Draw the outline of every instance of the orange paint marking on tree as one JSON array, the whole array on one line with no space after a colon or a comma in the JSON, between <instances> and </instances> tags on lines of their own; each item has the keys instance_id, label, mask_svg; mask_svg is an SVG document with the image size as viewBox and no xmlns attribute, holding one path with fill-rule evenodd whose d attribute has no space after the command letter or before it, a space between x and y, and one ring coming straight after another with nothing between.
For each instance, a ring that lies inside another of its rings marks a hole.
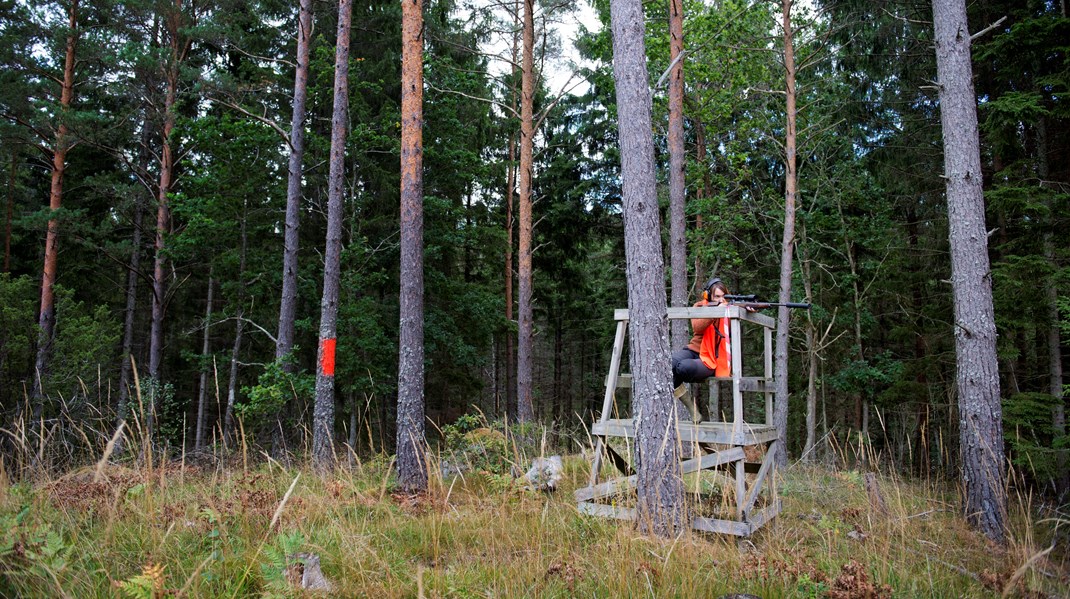
<instances>
[{"instance_id":1,"label":"orange paint marking on tree","mask_svg":"<svg viewBox=\"0 0 1070 599\"><path fill-rule=\"evenodd\" d=\"M321 339L320 346L320 369L322 374L326 376L334 376L335 372L335 366L336 338Z\"/></svg>"}]
</instances>

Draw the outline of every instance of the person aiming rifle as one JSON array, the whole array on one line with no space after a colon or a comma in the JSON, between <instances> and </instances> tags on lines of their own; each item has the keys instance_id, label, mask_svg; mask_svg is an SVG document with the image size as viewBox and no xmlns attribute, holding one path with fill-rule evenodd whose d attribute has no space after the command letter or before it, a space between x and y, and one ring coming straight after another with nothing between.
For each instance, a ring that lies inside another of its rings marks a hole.
<instances>
[{"instance_id":1,"label":"person aiming rifle","mask_svg":"<svg viewBox=\"0 0 1070 599\"><path fill-rule=\"evenodd\" d=\"M712 376L727 377L731 375L731 361L730 326L728 317L703 319L699 318L690 319L694 335L687 346L674 351L672 357L673 385L677 398L684 393L680 386L684 384L700 382ZM751 311L772 307L785 306L791 308L810 309L811 304L790 302L786 303L762 302L757 300L755 295L730 295L726 286L719 277L713 277L703 287L702 297L692 307L730 305L739 306Z\"/></svg>"}]
</instances>

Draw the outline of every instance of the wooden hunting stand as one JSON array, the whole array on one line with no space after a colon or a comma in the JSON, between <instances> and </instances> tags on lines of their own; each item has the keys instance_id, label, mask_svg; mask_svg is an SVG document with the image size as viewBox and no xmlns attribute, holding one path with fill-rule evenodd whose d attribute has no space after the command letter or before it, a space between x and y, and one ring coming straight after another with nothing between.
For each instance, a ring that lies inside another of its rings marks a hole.
<instances>
[{"instance_id":1,"label":"wooden hunting stand","mask_svg":"<svg viewBox=\"0 0 1070 599\"><path fill-rule=\"evenodd\" d=\"M683 398L691 414L691 421L681 419L676 423L680 442L692 446L694 457L680 460L682 474L706 470L724 471L734 479L734 488L725 494L733 509L719 518L696 516L692 517L692 527L698 530L748 537L782 510L775 486L775 456L781 445L772 421L775 384L773 373L772 336L777 322L768 316L729 306L668 309L668 319L729 318L731 376L712 378L708 380L730 383L733 403L732 422L720 422L718 414L710 414L714 421L703 422L688 393ZM601 415L591 430L595 445L589 485L576 491L575 495L580 513L635 521L635 508L617 505L616 499L625 498L632 492L636 479L628 460L609 444L609 438L623 438L629 453L636 430L634 419L617 415L616 394L617 389L632 390L632 376L619 373L629 317L626 309L615 310L617 326ZM761 376L743 376L743 322L761 327L764 361ZM764 395L764 424L746 423L744 416L744 392ZM599 479L604 456L608 458L622 476L600 483ZM758 507L763 488L765 493Z\"/></svg>"}]
</instances>

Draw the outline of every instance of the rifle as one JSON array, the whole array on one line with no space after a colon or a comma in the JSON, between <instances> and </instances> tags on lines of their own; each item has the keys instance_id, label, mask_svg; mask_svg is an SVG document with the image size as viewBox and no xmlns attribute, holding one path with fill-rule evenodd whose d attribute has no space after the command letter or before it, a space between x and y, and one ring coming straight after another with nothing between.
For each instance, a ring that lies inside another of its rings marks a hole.
<instances>
[{"instance_id":1,"label":"rifle","mask_svg":"<svg viewBox=\"0 0 1070 599\"><path fill-rule=\"evenodd\" d=\"M809 303L789 302L783 303L758 301L756 295L752 294L747 295L743 294L729 294L724 296L726 300L730 302L734 305L757 309L763 309L771 307L778 307L783 306L794 309L804 309L809 310L813 306Z\"/></svg>"}]
</instances>

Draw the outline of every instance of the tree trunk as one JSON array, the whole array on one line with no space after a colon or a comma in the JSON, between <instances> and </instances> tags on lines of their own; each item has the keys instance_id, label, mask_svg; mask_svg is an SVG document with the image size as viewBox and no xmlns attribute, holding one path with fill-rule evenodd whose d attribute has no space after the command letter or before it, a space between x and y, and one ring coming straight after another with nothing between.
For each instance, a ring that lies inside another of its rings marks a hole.
<instances>
[{"instance_id":1,"label":"tree trunk","mask_svg":"<svg viewBox=\"0 0 1070 599\"><path fill-rule=\"evenodd\" d=\"M796 160L796 100L793 40L790 18L792 0L783 0L784 53L786 77L786 107L787 117L785 151L785 208L781 260L779 302L784 303L790 302L791 293L793 252L797 183ZM788 384L788 352L790 312L786 306L780 306L778 310L775 356L776 397L774 413L774 423L781 442L781 451L775 452L778 466L787 466L788 443L787 428L789 395Z\"/></svg>"},{"instance_id":2,"label":"tree trunk","mask_svg":"<svg viewBox=\"0 0 1070 599\"><path fill-rule=\"evenodd\" d=\"M208 377L209 366L207 360L210 354L210 329L213 303L214 281L210 273L208 284L208 288L202 345L202 370L199 382L199 391L197 417L195 427L195 449L199 450L203 447L206 418L206 412Z\"/></svg>"},{"instance_id":3,"label":"tree trunk","mask_svg":"<svg viewBox=\"0 0 1070 599\"><path fill-rule=\"evenodd\" d=\"M707 163L707 147L705 125L700 121L694 120L696 144L696 161L700 166L702 174L702 184L699 188L697 195L700 200L708 198L711 194L711 180ZM694 254L694 280L702 284L706 280L701 262L701 252L697 251ZM703 240L703 221L701 211L696 215L695 230L697 239Z\"/></svg>"},{"instance_id":4,"label":"tree trunk","mask_svg":"<svg viewBox=\"0 0 1070 599\"><path fill-rule=\"evenodd\" d=\"M813 449L816 439L817 377L818 379L818 342L816 328L811 314L808 310L805 335L808 361L808 371L806 405L806 438L802 454L807 461L811 461ZM811 276L811 270L805 223L805 220L800 227L801 239L800 258L802 277L807 303L813 303L813 282Z\"/></svg>"},{"instance_id":5,"label":"tree trunk","mask_svg":"<svg viewBox=\"0 0 1070 599\"><path fill-rule=\"evenodd\" d=\"M240 247L238 277L238 290L235 339L233 344L229 371L227 403L224 421L224 436L227 440L234 438L234 411L236 403L239 361L245 322L244 316L246 259L247 245L247 232L246 228L248 201L244 202L240 222Z\"/></svg>"},{"instance_id":6,"label":"tree trunk","mask_svg":"<svg viewBox=\"0 0 1070 599\"><path fill-rule=\"evenodd\" d=\"M11 161L5 217L5 235L4 258L3 272L10 273L11 240L13 213L16 189L18 157L18 147L13 145L11 152Z\"/></svg>"},{"instance_id":7,"label":"tree trunk","mask_svg":"<svg viewBox=\"0 0 1070 599\"><path fill-rule=\"evenodd\" d=\"M964 510L968 521L993 541L1003 543L1006 538L1006 501L1002 422L996 348L996 334L988 253L976 111L976 96L973 88L969 33L964 0L933 0L934 29L944 149L951 257L960 424L960 447L964 488Z\"/></svg>"},{"instance_id":8,"label":"tree trunk","mask_svg":"<svg viewBox=\"0 0 1070 599\"><path fill-rule=\"evenodd\" d=\"M1057 285L1054 275L1048 281L1046 287L1049 324L1047 339L1049 362L1049 387L1051 395L1058 399L1052 412L1053 431L1056 440L1066 435L1065 416L1064 379L1063 375L1059 308L1058 303L1059 298ZM1042 116L1038 123L1038 173L1042 181L1049 177L1047 120ZM1055 455L1057 476L1055 482L1057 496L1063 498L1070 487L1070 472L1067 467L1067 450L1058 448ZM1053 215L1048 225L1049 229L1044 234L1044 256L1054 273L1058 271L1058 267L1052 229L1056 227L1055 219ZM1055 215L1056 207L1049 202L1049 213Z\"/></svg>"},{"instance_id":9,"label":"tree trunk","mask_svg":"<svg viewBox=\"0 0 1070 599\"><path fill-rule=\"evenodd\" d=\"M166 89L163 110L163 119L161 163L159 180L153 284L152 313L148 375L149 381L149 402L146 424L147 435L151 438L154 430L157 397L162 386L161 370L164 337L163 330L166 293L166 268L165 237L170 227L170 212L168 198L172 181L175 162L171 136L175 123L174 107L176 102L179 73L179 64L184 57L186 47L180 38L183 22L181 0L175 0L174 10L166 17L166 27L170 39L171 55L166 75Z\"/></svg>"},{"instance_id":10,"label":"tree trunk","mask_svg":"<svg viewBox=\"0 0 1070 599\"><path fill-rule=\"evenodd\" d=\"M310 42L312 30L312 0L299 0L296 65L290 137L291 152L289 158L284 243L282 289L276 350L276 360L282 362L283 371L293 373L296 369L293 361L286 358L292 353L294 342L294 323L296 316L298 296L297 281L300 211L303 170L302 166L304 149L304 127L310 54Z\"/></svg>"},{"instance_id":11,"label":"tree trunk","mask_svg":"<svg viewBox=\"0 0 1070 599\"><path fill-rule=\"evenodd\" d=\"M669 0L670 60L675 63L670 74L668 95L669 100L668 147L670 158L669 178L670 198L670 235L671 305L677 307L689 306L688 299L685 199L685 168L684 119L683 115L684 97L683 62L683 9L682 0ZM670 322L672 348L685 347L689 340L687 320L677 319Z\"/></svg>"},{"instance_id":12,"label":"tree trunk","mask_svg":"<svg viewBox=\"0 0 1070 599\"><path fill-rule=\"evenodd\" d=\"M119 388L119 396L116 414L117 418L116 425L127 419L129 412L129 403L134 363L132 359L137 305L137 289L141 274L140 267L145 206L145 199L139 193L134 199L134 207L132 241L132 250L128 264L126 294ZM152 135L148 113L146 113L142 126L141 137L141 146L139 150L139 168L142 173L148 173L151 159L149 148L152 139ZM116 452L122 453L123 438L117 441ZM153 47L156 47L156 28L154 22Z\"/></svg>"},{"instance_id":13,"label":"tree trunk","mask_svg":"<svg viewBox=\"0 0 1070 599\"><path fill-rule=\"evenodd\" d=\"M235 430L235 419L234 414L237 396L237 387L239 360L245 323L243 310L240 306L237 313L235 336L232 348L229 370L227 398L226 410L225 411L223 437L229 441L234 438Z\"/></svg>"},{"instance_id":14,"label":"tree trunk","mask_svg":"<svg viewBox=\"0 0 1070 599\"><path fill-rule=\"evenodd\" d=\"M534 419L532 399L533 361L533 304L532 241L532 189L534 64L533 52L534 40L533 17L533 0L522 0L524 15L523 19L520 164L518 272L519 276L517 371L517 420L525 423Z\"/></svg>"},{"instance_id":15,"label":"tree trunk","mask_svg":"<svg viewBox=\"0 0 1070 599\"><path fill-rule=\"evenodd\" d=\"M507 201L506 210L506 221L507 243L505 255L505 315L507 322L511 324L514 318L513 307L514 300L513 295L513 200L516 176L515 153L515 137L510 134L509 145L509 159L506 196ZM505 365L506 413L508 421L515 421L517 414L515 379L516 375L515 349L514 342L515 334L510 325L505 333Z\"/></svg>"},{"instance_id":16,"label":"tree trunk","mask_svg":"<svg viewBox=\"0 0 1070 599\"><path fill-rule=\"evenodd\" d=\"M661 248L659 213L655 188L654 157L651 122L651 102L646 64L643 11L639 0L612 0L611 9L615 80L622 168L626 269L630 318L630 363L634 383L633 408L636 421L637 514L640 529L657 535L672 536L687 523L678 453L677 413L672 394L663 259Z\"/></svg>"},{"instance_id":17,"label":"tree trunk","mask_svg":"<svg viewBox=\"0 0 1070 599\"><path fill-rule=\"evenodd\" d=\"M401 159L401 224L399 359L398 368L397 467L399 486L407 492L422 492L427 490L428 480L424 423L424 360L423 191L422 169L423 81L423 31L422 0L402 0L402 92L401 115L402 122Z\"/></svg>"},{"instance_id":18,"label":"tree trunk","mask_svg":"<svg viewBox=\"0 0 1070 599\"><path fill-rule=\"evenodd\" d=\"M346 131L348 114L348 68L352 5L352 0L339 0L339 11L335 62L334 95L328 187L328 219L324 266L324 284L322 297L315 404L313 418L313 466L321 472L333 468L334 384L336 336L336 324L340 275L340 265L344 180Z\"/></svg>"},{"instance_id":19,"label":"tree trunk","mask_svg":"<svg viewBox=\"0 0 1070 599\"><path fill-rule=\"evenodd\" d=\"M47 225L39 316L39 333L32 390L33 421L39 420L43 409L43 381L48 375L55 326L54 289L57 271L59 220L51 218ZM74 70L76 58L78 0L72 0L69 11L69 30L66 41L63 81L61 85L60 111L56 118L59 122L56 132L50 192L50 211L54 213L61 208L68 141L67 113L72 103L74 82Z\"/></svg>"}]
</instances>

